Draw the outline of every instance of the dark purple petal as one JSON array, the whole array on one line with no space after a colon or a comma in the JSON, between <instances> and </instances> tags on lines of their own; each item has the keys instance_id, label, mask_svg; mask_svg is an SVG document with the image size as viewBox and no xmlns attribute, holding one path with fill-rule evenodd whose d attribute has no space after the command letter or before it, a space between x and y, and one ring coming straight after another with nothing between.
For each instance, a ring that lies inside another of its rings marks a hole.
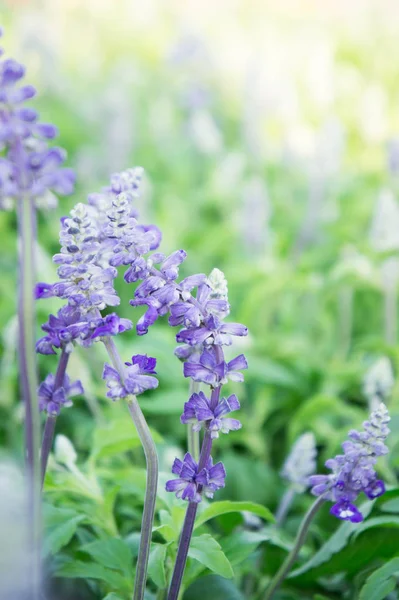
<instances>
[{"instance_id":1,"label":"dark purple petal","mask_svg":"<svg viewBox=\"0 0 399 600\"><path fill-rule=\"evenodd\" d=\"M363 520L363 516L353 503L343 501L345 502L340 502L333 505L330 510L331 514L342 520L346 520L355 523L361 522Z\"/></svg>"},{"instance_id":2,"label":"dark purple petal","mask_svg":"<svg viewBox=\"0 0 399 600\"><path fill-rule=\"evenodd\" d=\"M367 486L364 490L364 491L368 498L373 499L382 495L385 493L385 485L383 481L381 480L376 480L367 485Z\"/></svg>"}]
</instances>

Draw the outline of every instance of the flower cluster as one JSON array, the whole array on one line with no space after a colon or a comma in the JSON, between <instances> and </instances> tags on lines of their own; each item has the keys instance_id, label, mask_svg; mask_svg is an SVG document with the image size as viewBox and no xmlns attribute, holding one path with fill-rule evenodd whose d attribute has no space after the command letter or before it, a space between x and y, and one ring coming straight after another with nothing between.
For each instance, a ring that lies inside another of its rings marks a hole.
<instances>
[{"instance_id":1,"label":"flower cluster","mask_svg":"<svg viewBox=\"0 0 399 600\"><path fill-rule=\"evenodd\" d=\"M211 457L209 457L204 468L199 469L199 466L189 453L186 453L183 460L176 458L172 467L172 473L178 475L178 479L170 480L166 483L166 491L175 492L177 497L192 502L199 503L201 500L202 491L207 497L212 498L215 491L225 486L225 477L226 473L223 464L220 462L214 465Z\"/></svg>"},{"instance_id":2,"label":"flower cluster","mask_svg":"<svg viewBox=\"0 0 399 600\"><path fill-rule=\"evenodd\" d=\"M39 407L41 411L45 411L50 415L58 415L63 406L72 406L71 397L83 394L83 386L79 380L71 383L68 375L65 375L63 380L62 387L57 387L55 390L55 384L56 380L53 374L49 374L46 378L40 385L38 389Z\"/></svg>"},{"instance_id":3,"label":"flower cluster","mask_svg":"<svg viewBox=\"0 0 399 600\"><path fill-rule=\"evenodd\" d=\"M53 125L40 122L37 111L23 104L37 93L32 85L22 85L26 67L11 58L5 58L0 61L0 150L5 150L5 155L0 160L0 209L11 209L18 198L27 197L35 201L36 206L44 205L50 207L56 205L56 198L52 192L64 195L69 194L73 191L75 179L73 171L62 167L66 154L62 148L48 146L48 140L55 138L58 130Z\"/></svg>"},{"instance_id":4,"label":"flower cluster","mask_svg":"<svg viewBox=\"0 0 399 600\"><path fill-rule=\"evenodd\" d=\"M76 342L81 346L88 347L95 341L103 337L117 335L132 328L132 324L130 320L120 317L114 313L108 315L104 317L81 312L79 309L66 305L59 310L56 316L50 314L48 322L42 325L42 328L47 334L39 340L36 345L37 352L41 354L56 354L55 349L65 349L65 351L70 353L73 349L73 343Z\"/></svg>"},{"instance_id":5,"label":"flower cluster","mask_svg":"<svg viewBox=\"0 0 399 600\"><path fill-rule=\"evenodd\" d=\"M86 347L102 337L116 335L133 327L129 319L122 319L113 313L103 318L99 312L109 306L116 306L120 302L113 285L113 281L117 274L117 270L113 264L113 258L117 255L119 239L117 233L124 228L119 228L116 207L127 198L131 201L137 197L141 170L131 169L125 172L111 176L111 184L100 193L90 195L88 204L78 203L68 217L61 220L60 242L62 250L53 257L53 261L59 265L57 272L59 281L54 284L39 283L36 288L36 298L58 297L68 302L58 312L57 316L51 315L48 322L41 327L47 334L37 342L37 352L45 354L55 353L55 349L63 348L70 352L75 342ZM113 219L112 223L117 232L111 237L110 222L105 216L106 209ZM134 208L130 207L129 220L133 219Z\"/></svg>"},{"instance_id":6,"label":"flower cluster","mask_svg":"<svg viewBox=\"0 0 399 600\"><path fill-rule=\"evenodd\" d=\"M119 232L124 230L119 219L118 205L123 206L127 198L130 202L137 197L141 173L140 169L131 169L125 172L113 175L109 186L103 189L101 193L89 195L88 204L78 203L71 212L69 217L61 218L60 244L62 249L53 258L54 262L59 265L57 270L58 280L55 284L38 283L36 287L36 298L57 297L66 301L65 305L42 326L45 336L38 340L35 350L42 354L55 354L58 349L67 354L71 353L75 344L87 347L99 340L122 333L132 327L131 320L120 318L115 312L102 317L101 310L118 305L120 301L113 284L117 271L113 263L120 264L115 258L118 254L121 243ZM116 386L118 375L108 364L104 372L110 389L108 396L115 399L119 389L121 398L128 393L140 393L145 389L156 387L157 379L149 376L155 364L151 366L151 359L143 362L142 357L133 357L133 365L128 365L126 381ZM143 232L146 227L142 226L140 234L142 238L148 236L152 239L151 243L141 245L145 252L156 246L154 230L147 226L149 233ZM130 205L128 222L136 221L137 212ZM69 405L64 400L57 405ZM43 410L47 407L42 403Z\"/></svg>"},{"instance_id":7,"label":"flower cluster","mask_svg":"<svg viewBox=\"0 0 399 600\"><path fill-rule=\"evenodd\" d=\"M300 436L295 443L283 466L281 473L283 478L289 481L295 491L299 493L303 492L309 485L309 477L316 471L316 445L314 435L309 432Z\"/></svg>"},{"instance_id":8,"label":"flower cluster","mask_svg":"<svg viewBox=\"0 0 399 600\"><path fill-rule=\"evenodd\" d=\"M106 396L114 400L123 398L129 395L137 395L142 393L147 390L156 388L158 385L158 380L152 376L156 374L155 368L156 364L156 359L145 355L133 355L131 363L125 362L126 367L123 379L116 369L107 364L105 364L102 376L109 390Z\"/></svg>"},{"instance_id":9,"label":"flower cluster","mask_svg":"<svg viewBox=\"0 0 399 600\"><path fill-rule=\"evenodd\" d=\"M210 399L202 392L192 394L189 400L184 406L184 411L181 420L181 424L191 424L194 431L198 431L206 424L212 439L219 437L219 432L226 433L230 431L241 429L241 424L239 420L231 418L226 418L226 415L240 408L240 404L236 395L232 394L227 399L223 397L213 409Z\"/></svg>"},{"instance_id":10,"label":"flower cluster","mask_svg":"<svg viewBox=\"0 0 399 600\"><path fill-rule=\"evenodd\" d=\"M360 432L353 430L349 432L349 439L342 444L344 454L328 460L325 464L333 472L329 475L315 475L310 477L310 482L313 487L311 492L317 496L323 496L327 499L334 502L330 512L339 519L359 522L363 520L363 516L354 504L354 502L362 491L368 498L373 499L383 494L385 490L384 481L378 480L374 467L377 457L387 454L388 450L384 442L390 431L387 425L390 419L386 406L382 402L378 408L372 412L369 420L363 423L364 431Z\"/></svg>"}]
</instances>

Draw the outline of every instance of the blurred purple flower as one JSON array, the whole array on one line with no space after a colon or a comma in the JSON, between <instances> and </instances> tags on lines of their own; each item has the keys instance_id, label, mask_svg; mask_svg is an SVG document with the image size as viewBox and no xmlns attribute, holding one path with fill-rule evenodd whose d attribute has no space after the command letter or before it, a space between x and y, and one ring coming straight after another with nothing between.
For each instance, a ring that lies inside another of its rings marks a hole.
<instances>
[{"instance_id":1,"label":"blurred purple flower","mask_svg":"<svg viewBox=\"0 0 399 600\"><path fill-rule=\"evenodd\" d=\"M341 519L356 522L360 521L364 518L353 503L362 491L370 499L376 498L385 492L384 482L378 479L374 467L378 456L384 455L389 451L384 442L390 431L387 425L390 419L386 406L381 403L378 409L371 413L370 420L363 423L364 431L360 432L353 430L349 432L349 439L342 444L344 453L326 461L326 466L333 471L331 475L314 475L310 477L310 483L313 487L311 492L317 496L323 496L334 503L330 511L333 515Z\"/></svg>"},{"instance_id":2,"label":"blurred purple flower","mask_svg":"<svg viewBox=\"0 0 399 600\"><path fill-rule=\"evenodd\" d=\"M64 376L62 388L61 386L54 390L55 382L55 378L53 374L49 374L43 382L39 385L38 391L39 407L41 411L45 411L50 415L58 415L62 407L68 407L73 405L70 398L84 393L83 387L79 379L71 384L68 374Z\"/></svg>"}]
</instances>

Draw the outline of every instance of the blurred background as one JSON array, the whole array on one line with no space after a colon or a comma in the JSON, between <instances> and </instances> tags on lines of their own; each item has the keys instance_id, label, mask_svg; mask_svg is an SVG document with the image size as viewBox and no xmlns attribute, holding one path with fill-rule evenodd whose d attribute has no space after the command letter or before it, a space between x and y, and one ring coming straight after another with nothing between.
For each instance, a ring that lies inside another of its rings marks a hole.
<instances>
[{"instance_id":1,"label":"blurred background","mask_svg":"<svg viewBox=\"0 0 399 600\"><path fill-rule=\"evenodd\" d=\"M59 145L65 147L78 179L77 192L52 211L42 211L39 221L40 281L55 281L56 270L50 258L58 249L59 219L77 202L107 183L110 173L138 164L145 168L144 192L138 202L142 221L156 223L163 232L163 252L184 248L188 253L182 275L221 268L228 278L232 320L247 324L250 336L238 345L249 359L246 384L236 391L242 403L242 430L223 437L216 449L228 468L227 486L218 497L258 501L274 508L284 487L278 472L294 440L305 431L315 432L320 463L337 451L349 428L360 426L375 399L385 399L393 416L387 472L399 467L399 397L395 377L399 364L397 329L399 266L399 103L398 50L399 7L396 1L281 0L278 4L255 0L181 1L84 0L3 1L1 11L5 52L27 65L27 79L40 90L35 103L44 119L60 127ZM169 470L175 451L185 448L185 428L178 422L189 386L173 353L175 331L159 321L143 339L129 332L117 340L125 359L140 351L157 357L160 388L142 399L143 410L159 435L163 468ZM16 246L15 217L12 212L0 215L1 372L0 443L16 456L21 455L22 409L18 400L15 327ZM94 425L115 417L124 420L123 408L108 405L100 376L104 353L97 347L91 352L76 351L71 359L71 377L82 379L88 393L60 416L57 428L71 439L82 458L89 454ZM142 313L127 304L134 292L120 280L120 315L137 320ZM55 299L38 303L39 324L60 306ZM51 357L39 357L41 378L56 366Z\"/></svg>"}]
</instances>

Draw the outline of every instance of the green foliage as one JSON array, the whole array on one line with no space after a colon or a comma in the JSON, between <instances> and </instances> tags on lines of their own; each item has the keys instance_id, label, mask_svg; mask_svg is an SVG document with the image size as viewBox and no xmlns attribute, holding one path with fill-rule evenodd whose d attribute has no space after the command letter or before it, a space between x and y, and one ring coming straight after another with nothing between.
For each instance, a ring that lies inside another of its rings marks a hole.
<instances>
[{"instance_id":1,"label":"green foliage","mask_svg":"<svg viewBox=\"0 0 399 600\"><path fill-rule=\"evenodd\" d=\"M396 580L393 576L399 572L399 557L395 557L380 568L376 570L373 574L369 576L359 595L359 600L384 600L396 587Z\"/></svg>"},{"instance_id":2,"label":"green foliage","mask_svg":"<svg viewBox=\"0 0 399 600\"><path fill-rule=\"evenodd\" d=\"M231 564L226 557L217 541L209 534L204 534L200 536L193 536L191 542L188 556L198 561L212 571L221 576L227 578L232 578L234 574Z\"/></svg>"},{"instance_id":3,"label":"green foliage","mask_svg":"<svg viewBox=\"0 0 399 600\"><path fill-rule=\"evenodd\" d=\"M245 598L233 583L216 575L208 575L204 577L201 577L187 589L182 600L202 600L204 597L216 599L243 600Z\"/></svg>"}]
</instances>

